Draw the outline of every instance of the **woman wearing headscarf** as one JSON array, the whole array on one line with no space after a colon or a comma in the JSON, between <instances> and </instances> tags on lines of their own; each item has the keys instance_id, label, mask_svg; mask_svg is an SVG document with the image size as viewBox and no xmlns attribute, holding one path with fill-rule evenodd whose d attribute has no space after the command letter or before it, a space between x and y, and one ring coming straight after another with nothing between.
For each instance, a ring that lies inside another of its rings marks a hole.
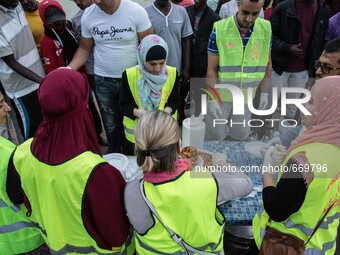
<instances>
[{"instance_id":1,"label":"woman wearing headscarf","mask_svg":"<svg viewBox=\"0 0 340 255\"><path fill-rule=\"evenodd\" d=\"M25 204L31 220L38 226L52 253L61 254L75 253L120 254L129 250L128 254L132 253L130 227L123 204L123 195L125 182L120 172L101 157L98 143L91 114L87 106L89 94L89 86L84 74L64 68L52 71L43 79L38 92L39 102L42 109L43 119L33 139L27 141L18 147L14 155L14 165L21 178L22 187L26 196Z\"/></svg>"},{"instance_id":2,"label":"woman wearing headscarf","mask_svg":"<svg viewBox=\"0 0 340 255\"><path fill-rule=\"evenodd\" d=\"M176 120L164 111L155 110L141 117L137 125L135 136L136 144L137 162L144 174L143 180L135 180L127 184L125 191L125 205L129 219L134 229L136 238L136 250L138 254L208 254L203 252L211 252L209 254L223 254L224 216L216 206L229 200L248 195L252 190L252 181L244 173L210 172L201 173L193 170L189 161L179 158L181 130ZM227 167L226 156L220 153L212 155L212 164ZM182 247L181 240L198 251L192 253L188 247ZM177 236L169 234L165 226L175 232ZM155 208L155 212L150 210L150 204Z\"/></svg>"},{"instance_id":3,"label":"woman wearing headscarf","mask_svg":"<svg viewBox=\"0 0 340 255\"><path fill-rule=\"evenodd\" d=\"M44 240L38 229L32 227L30 220L26 215L27 210L23 205L23 193L20 187L20 181L14 168L12 157L17 146L11 141L11 137L7 133L2 133L1 127L7 128L6 122L11 109L4 99L3 95L0 90L0 153L1 157L0 164L0 248L1 254L20 254L24 253L27 255L50 255L48 247L44 244ZM16 178L11 178L13 173L15 174Z\"/></svg>"},{"instance_id":4,"label":"woman wearing headscarf","mask_svg":"<svg viewBox=\"0 0 340 255\"><path fill-rule=\"evenodd\" d=\"M168 54L168 47L166 42L160 37L153 34L145 37L141 42L137 49L137 59L138 65L130 68L125 71L122 76L122 84L119 103L121 112L124 117L123 122L126 140L124 147L124 154L133 155L134 146L135 140L134 135L134 131L140 117L150 111L156 109L163 110L171 114L176 119L180 100L179 91L179 80L176 68L166 65Z\"/></svg>"},{"instance_id":5,"label":"woman wearing headscarf","mask_svg":"<svg viewBox=\"0 0 340 255\"><path fill-rule=\"evenodd\" d=\"M311 92L311 100L304 106L312 115L301 114L301 122L307 129L293 141L282 164L278 182L276 184L270 168L275 165L271 157L275 151L274 147L270 148L266 154L263 165L268 170L263 173L263 206L255 216L253 222L254 236L259 249L267 232L265 227L269 227L286 235L291 235L307 243L319 221L326 215L320 226L306 245L306 254L334 254L336 247L336 237L340 214L340 172L339 168L340 148L340 76L330 76L317 81Z\"/></svg>"}]
</instances>

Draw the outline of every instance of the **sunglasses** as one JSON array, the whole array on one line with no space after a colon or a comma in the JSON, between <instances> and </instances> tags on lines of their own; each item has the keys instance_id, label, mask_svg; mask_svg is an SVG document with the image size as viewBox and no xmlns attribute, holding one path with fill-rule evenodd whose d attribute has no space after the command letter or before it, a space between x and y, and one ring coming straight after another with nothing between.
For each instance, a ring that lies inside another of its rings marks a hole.
<instances>
[{"instance_id":1,"label":"sunglasses","mask_svg":"<svg viewBox=\"0 0 340 255\"><path fill-rule=\"evenodd\" d=\"M321 68L322 73L324 74L328 74L332 71L335 70L339 70L340 68L340 67L336 68L332 68L327 65L328 64L322 63L318 60L316 60L315 63L315 67L316 69Z\"/></svg>"}]
</instances>

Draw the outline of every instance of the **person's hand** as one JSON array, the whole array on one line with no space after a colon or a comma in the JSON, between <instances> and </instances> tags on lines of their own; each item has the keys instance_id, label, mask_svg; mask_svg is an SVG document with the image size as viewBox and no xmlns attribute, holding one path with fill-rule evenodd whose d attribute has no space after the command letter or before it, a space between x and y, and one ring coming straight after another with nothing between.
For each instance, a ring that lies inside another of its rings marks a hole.
<instances>
[{"instance_id":1,"label":"person's hand","mask_svg":"<svg viewBox=\"0 0 340 255\"><path fill-rule=\"evenodd\" d=\"M172 109L169 107L167 107L164 109L164 113L165 112L169 114L173 113L172 112Z\"/></svg>"},{"instance_id":2,"label":"person's hand","mask_svg":"<svg viewBox=\"0 0 340 255\"><path fill-rule=\"evenodd\" d=\"M301 45L301 43L297 44L293 44L290 49L290 55L294 57L298 57L303 55L303 50L300 48L299 48Z\"/></svg>"},{"instance_id":3,"label":"person's hand","mask_svg":"<svg viewBox=\"0 0 340 255\"><path fill-rule=\"evenodd\" d=\"M211 161L212 165L216 165L220 162L222 161L223 163L227 163L226 155L221 153L214 153L212 156Z\"/></svg>"},{"instance_id":4,"label":"person's hand","mask_svg":"<svg viewBox=\"0 0 340 255\"><path fill-rule=\"evenodd\" d=\"M270 146L273 146L277 144L282 145L282 143L279 137L274 137L268 141L265 145L261 147L260 152L262 156L263 157L264 157L266 153Z\"/></svg>"},{"instance_id":5,"label":"person's hand","mask_svg":"<svg viewBox=\"0 0 340 255\"><path fill-rule=\"evenodd\" d=\"M142 109L136 109L135 113L136 111L136 117L139 118L140 118L144 115L148 113L148 112Z\"/></svg>"},{"instance_id":6,"label":"person's hand","mask_svg":"<svg viewBox=\"0 0 340 255\"><path fill-rule=\"evenodd\" d=\"M287 155L287 152L285 147L281 145L277 144L276 144L274 149L271 155L272 160L275 166L280 166L284 161Z\"/></svg>"},{"instance_id":7,"label":"person's hand","mask_svg":"<svg viewBox=\"0 0 340 255\"><path fill-rule=\"evenodd\" d=\"M275 148L274 146L270 146L266 153L265 152L264 160L262 166L262 175L267 174L275 175L274 167L275 165L271 156Z\"/></svg>"},{"instance_id":8,"label":"person's hand","mask_svg":"<svg viewBox=\"0 0 340 255\"><path fill-rule=\"evenodd\" d=\"M261 93L260 96L259 110L263 110L266 109L267 105L268 105L268 101L269 93Z\"/></svg>"},{"instance_id":9,"label":"person's hand","mask_svg":"<svg viewBox=\"0 0 340 255\"><path fill-rule=\"evenodd\" d=\"M276 166L277 167L280 166L286 158L287 154L286 148L284 146L277 144L274 146L270 146L266 153L265 154L262 169L262 174L267 173L269 173L273 175L279 171L274 171Z\"/></svg>"},{"instance_id":10,"label":"person's hand","mask_svg":"<svg viewBox=\"0 0 340 255\"><path fill-rule=\"evenodd\" d=\"M58 69L67 69L74 70L69 66L63 66L61 67L56 68Z\"/></svg>"},{"instance_id":11,"label":"person's hand","mask_svg":"<svg viewBox=\"0 0 340 255\"><path fill-rule=\"evenodd\" d=\"M215 119L219 118L219 116L217 116L222 114L222 112L221 108L217 101L213 102L215 101L209 101L208 104L208 110L209 114L211 114Z\"/></svg>"}]
</instances>

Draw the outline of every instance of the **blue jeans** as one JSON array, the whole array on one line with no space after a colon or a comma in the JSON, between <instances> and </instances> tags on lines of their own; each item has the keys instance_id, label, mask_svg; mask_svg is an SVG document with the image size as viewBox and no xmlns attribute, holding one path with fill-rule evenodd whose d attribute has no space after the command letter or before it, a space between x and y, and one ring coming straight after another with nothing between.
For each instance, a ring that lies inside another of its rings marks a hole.
<instances>
[{"instance_id":1,"label":"blue jeans","mask_svg":"<svg viewBox=\"0 0 340 255\"><path fill-rule=\"evenodd\" d=\"M121 85L121 79L105 77L94 75L94 79L97 97L98 102L102 118L107 137L108 149L108 153L120 153L122 150L122 146L124 135L122 120L118 105L119 99L119 92Z\"/></svg>"}]
</instances>

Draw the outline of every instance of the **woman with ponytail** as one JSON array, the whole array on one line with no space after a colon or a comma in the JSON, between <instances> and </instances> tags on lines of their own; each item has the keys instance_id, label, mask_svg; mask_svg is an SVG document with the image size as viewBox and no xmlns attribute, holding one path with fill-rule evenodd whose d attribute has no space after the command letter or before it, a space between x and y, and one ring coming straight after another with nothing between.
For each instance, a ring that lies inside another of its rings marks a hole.
<instances>
[{"instance_id":1,"label":"woman with ponytail","mask_svg":"<svg viewBox=\"0 0 340 255\"><path fill-rule=\"evenodd\" d=\"M187 251L194 249L196 254L218 254L222 254L223 250L224 216L218 209L217 205L238 197L244 196L251 192L252 188L251 180L243 173L228 174L223 172L207 173L202 173L192 170L190 162L179 158L181 132L176 120L172 118L170 114L164 111L156 110L142 116L137 125L135 134L137 163L144 173L143 180L136 180L128 183L125 189L125 205L129 219L135 231L136 243L136 250L138 254L183 254ZM212 156L212 164L222 166L228 164L224 155L219 153ZM177 242L172 238L176 236L181 238ZM168 228L176 234L170 236ZM151 210L152 206L155 211Z\"/></svg>"}]
</instances>

